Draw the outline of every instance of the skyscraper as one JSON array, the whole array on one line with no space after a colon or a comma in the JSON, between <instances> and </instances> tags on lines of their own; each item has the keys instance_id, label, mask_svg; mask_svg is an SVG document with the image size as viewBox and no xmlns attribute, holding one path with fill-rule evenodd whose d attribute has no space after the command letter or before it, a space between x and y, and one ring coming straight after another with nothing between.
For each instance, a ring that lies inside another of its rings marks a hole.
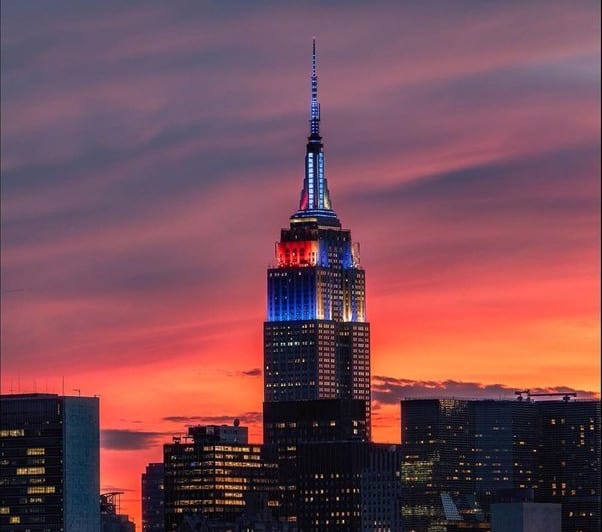
<instances>
[{"instance_id":1,"label":"skyscraper","mask_svg":"<svg viewBox=\"0 0 602 532\"><path fill-rule=\"evenodd\" d=\"M20 531L31 530L61 530L67 532L98 532L100 528L99 479L99 400L95 397L69 397L52 394L16 394L0 396L0 529Z\"/></svg>"},{"instance_id":2,"label":"skyscraper","mask_svg":"<svg viewBox=\"0 0 602 532\"><path fill-rule=\"evenodd\" d=\"M146 472L142 474L141 485L142 513L142 532L164 532L164 463L149 463L146 468Z\"/></svg>"},{"instance_id":3,"label":"skyscraper","mask_svg":"<svg viewBox=\"0 0 602 532\"><path fill-rule=\"evenodd\" d=\"M601 406L598 400L583 401L542 401L535 403L538 408L540 443L538 455L538 479L537 500L548 503L560 503L562 507L562 532L593 531L600 530L601 520L601 482L600 478L601 466L600 460L601 444Z\"/></svg>"},{"instance_id":4,"label":"skyscraper","mask_svg":"<svg viewBox=\"0 0 602 532\"><path fill-rule=\"evenodd\" d=\"M290 217L290 227L282 229L280 241L276 245L276 264L267 271L268 302L267 307L267 319L264 325L264 399L266 403L286 401L302 401L324 399L360 399L365 401L366 425L369 435L370 419L370 331L365 312L365 275L359 261L359 246L353 243L350 231L343 228L332 207L325 171L324 148L320 131L320 107L317 94L318 82L316 66L315 40L313 44L311 79L310 126L306 147L304 180L298 210Z\"/></svg>"},{"instance_id":5,"label":"skyscraper","mask_svg":"<svg viewBox=\"0 0 602 532\"><path fill-rule=\"evenodd\" d=\"M562 532L580 532L600 530L600 401L569 401L567 396L564 400L538 401L431 399L410 399L401 401L401 434L404 460L402 470L403 495L402 518L404 531L425 530L450 520L449 508L455 506L455 519L467 521L487 521L491 504L504 502L523 503L533 502L562 504Z\"/></svg>"},{"instance_id":6,"label":"skyscraper","mask_svg":"<svg viewBox=\"0 0 602 532\"><path fill-rule=\"evenodd\" d=\"M402 510L404 530L423 530L454 518L469 522L486 522L491 502L520 499L532 500L536 485L537 429L537 412L532 403L502 400L408 399L401 402L401 435L404 458L402 479L404 496ZM456 513L455 517L448 511L451 506Z\"/></svg>"}]
</instances>

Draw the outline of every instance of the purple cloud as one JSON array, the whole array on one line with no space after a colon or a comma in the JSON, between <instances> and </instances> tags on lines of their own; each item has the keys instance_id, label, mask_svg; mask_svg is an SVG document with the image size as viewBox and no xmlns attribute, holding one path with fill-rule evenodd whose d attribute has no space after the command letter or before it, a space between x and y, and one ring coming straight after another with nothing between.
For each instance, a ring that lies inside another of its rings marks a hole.
<instances>
[{"instance_id":1,"label":"purple cloud","mask_svg":"<svg viewBox=\"0 0 602 532\"><path fill-rule=\"evenodd\" d=\"M129 451L146 449L162 442L169 433L160 432L140 431L125 429L102 429L100 436L101 448L109 450Z\"/></svg>"},{"instance_id":2,"label":"purple cloud","mask_svg":"<svg viewBox=\"0 0 602 532\"><path fill-rule=\"evenodd\" d=\"M165 421L188 425L197 424L225 424L230 425L235 419L239 419L242 424L254 424L262 422L262 412L246 412L238 415L201 416L167 416L162 419Z\"/></svg>"},{"instance_id":3,"label":"purple cloud","mask_svg":"<svg viewBox=\"0 0 602 532\"><path fill-rule=\"evenodd\" d=\"M243 371L240 373L244 376L251 377L258 377L262 375L262 370L259 368L254 368L249 370Z\"/></svg>"},{"instance_id":4,"label":"purple cloud","mask_svg":"<svg viewBox=\"0 0 602 532\"><path fill-rule=\"evenodd\" d=\"M515 392L517 388L501 384L486 384L475 382L466 382L451 380L438 381L422 380L414 380L377 375L372 377L372 396L376 404L398 404L402 399L419 398L439 398L449 397L469 399L512 399L516 398ZM598 397L597 393L592 391L575 389L567 386L552 386L544 388L536 387L529 389L533 393L577 393L577 399L592 399Z\"/></svg>"}]
</instances>

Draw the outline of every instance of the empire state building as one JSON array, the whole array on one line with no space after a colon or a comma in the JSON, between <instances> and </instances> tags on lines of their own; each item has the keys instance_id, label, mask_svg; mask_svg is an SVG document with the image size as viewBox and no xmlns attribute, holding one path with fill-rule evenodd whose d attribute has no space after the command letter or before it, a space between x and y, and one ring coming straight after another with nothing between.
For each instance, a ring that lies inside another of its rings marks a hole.
<instances>
[{"instance_id":1,"label":"empire state building","mask_svg":"<svg viewBox=\"0 0 602 532\"><path fill-rule=\"evenodd\" d=\"M312 58L310 118L305 158L305 172L298 210L290 217L290 227L282 229L280 240L275 247L275 264L267 271L267 319L264 325L264 400L266 404L295 401L310 401L326 399L359 399L365 402L365 425L368 435L370 424L370 329L365 310L365 271L360 267L359 246L353 243L350 230L343 228L332 206L325 170L324 147L320 131L320 111L315 43L314 39Z\"/></svg>"}]
</instances>

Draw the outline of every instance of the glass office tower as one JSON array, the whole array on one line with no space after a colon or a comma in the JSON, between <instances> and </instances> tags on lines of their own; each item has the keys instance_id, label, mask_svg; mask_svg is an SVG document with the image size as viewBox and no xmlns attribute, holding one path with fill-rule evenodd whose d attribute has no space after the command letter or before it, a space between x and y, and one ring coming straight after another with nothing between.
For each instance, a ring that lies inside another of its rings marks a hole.
<instances>
[{"instance_id":1,"label":"glass office tower","mask_svg":"<svg viewBox=\"0 0 602 532\"><path fill-rule=\"evenodd\" d=\"M353 243L350 231L343 228L332 207L324 166L324 148L320 134L320 108L317 97L316 55L314 42L312 61L310 118L310 133L306 144L305 175L298 209L290 219L290 227L282 229L280 241L276 245L275 265L267 271L268 292L267 319L264 325L264 363L265 377L264 402L299 401L326 399L360 399L365 401L367 430L369 434L370 420L370 331L365 312L365 275L359 261L359 246Z\"/></svg>"},{"instance_id":2,"label":"glass office tower","mask_svg":"<svg viewBox=\"0 0 602 532\"><path fill-rule=\"evenodd\" d=\"M99 399L95 397L75 397L52 394L33 393L0 395L0 530L21 531L30 531L98 532L101 526L99 496L100 492Z\"/></svg>"}]
</instances>

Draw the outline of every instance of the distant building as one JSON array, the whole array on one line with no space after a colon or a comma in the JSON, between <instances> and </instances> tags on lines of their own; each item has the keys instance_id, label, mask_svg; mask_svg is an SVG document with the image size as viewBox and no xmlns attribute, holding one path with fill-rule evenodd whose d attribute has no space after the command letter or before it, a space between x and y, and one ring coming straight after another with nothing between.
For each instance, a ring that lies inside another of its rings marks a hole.
<instances>
[{"instance_id":1,"label":"distant building","mask_svg":"<svg viewBox=\"0 0 602 532\"><path fill-rule=\"evenodd\" d=\"M360 488L361 500L361 530L365 532L376 532L397 531L401 530L400 510L402 497L401 472L402 453L399 445L370 443L368 460L361 472Z\"/></svg>"},{"instance_id":2,"label":"distant building","mask_svg":"<svg viewBox=\"0 0 602 532\"><path fill-rule=\"evenodd\" d=\"M212 425L191 427L189 431L190 435L194 437L201 438L207 441L218 441L222 443L235 443L248 444L248 427L240 426L239 420L235 419L232 425Z\"/></svg>"},{"instance_id":3,"label":"distant building","mask_svg":"<svg viewBox=\"0 0 602 532\"><path fill-rule=\"evenodd\" d=\"M98 532L100 528L99 493L99 400L95 397L68 397L51 394L0 395L0 529L5 530L62 530L66 532Z\"/></svg>"},{"instance_id":4,"label":"distant building","mask_svg":"<svg viewBox=\"0 0 602 532\"><path fill-rule=\"evenodd\" d=\"M101 532L135 532L135 523L131 521L127 515L120 513L120 497L123 492L111 492L100 495L100 502Z\"/></svg>"},{"instance_id":5,"label":"distant building","mask_svg":"<svg viewBox=\"0 0 602 532\"><path fill-rule=\"evenodd\" d=\"M142 513L142 532L160 532L164 531L164 467L163 463L149 463L146 468L146 472L142 474L141 485Z\"/></svg>"},{"instance_id":6,"label":"distant building","mask_svg":"<svg viewBox=\"0 0 602 532\"><path fill-rule=\"evenodd\" d=\"M233 432L222 427L210 425L189 428L189 436L185 438L174 438L173 443L164 445L165 501L165 531L176 530L187 521L202 521L205 528L215 524L236 523L245 520L266 519L266 514L277 514L279 504L276 460L266 455L267 451L260 445L246 443L246 430L233 431L240 436L245 435L240 442L232 441Z\"/></svg>"},{"instance_id":7,"label":"distant building","mask_svg":"<svg viewBox=\"0 0 602 532\"><path fill-rule=\"evenodd\" d=\"M336 530L389 531L400 530L399 512L401 499L401 487L400 476L401 454L399 446L358 441L341 442L321 442L300 444L298 452L298 499L297 510L299 530L307 531Z\"/></svg>"},{"instance_id":8,"label":"distant building","mask_svg":"<svg viewBox=\"0 0 602 532\"><path fill-rule=\"evenodd\" d=\"M549 503L497 503L491 505L491 532L561 532L561 505Z\"/></svg>"},{"instance_id":9,"label":"distant building","mask_svg":"<svg viewBox=\"0 0 602 532\"><path fill-rule=\"evenodd\" d=\"M536 416L531 405L514 401L474 401L449 399L402 400L401 407L401 437L404 459L402 474L404 498L402 513L404 527L408 530L425 530L430 526L457 520L450 517L449 508L444 503L447 498L460 515L459 520L470 522L485 522L488 504L503 492L532 489L536 483L534 475L536 454Z\"/></svg>"},{"instance_id":10,"label":"distant building","mask_svg":"<svg viewBox=\"0 0 602 532\"><path fill-rule=\"evenodd\" d=\"M540 444L538 451L538 478L536 500L542 502L562 504L562 532L585 531L600 531L601 481L600 447L601 433L601 410L599 401L539 401L535 403L539 419Z\"/></svg>"},{"instance_id":11,"label":"distant building","mask_svg":"<svg viewBox=\"0 0 602 532\"><path fill-rule=\"evenodd\" d=\"M598 530L600 521L600 404L596 401L535 401L431 399L401 401L403 463L402 474L403 489L402 520L404 528L408 532L463 523L488 523L491 504L498 502L540 502L563 503L562 532Z\"/></svg>"}]
</instances>

